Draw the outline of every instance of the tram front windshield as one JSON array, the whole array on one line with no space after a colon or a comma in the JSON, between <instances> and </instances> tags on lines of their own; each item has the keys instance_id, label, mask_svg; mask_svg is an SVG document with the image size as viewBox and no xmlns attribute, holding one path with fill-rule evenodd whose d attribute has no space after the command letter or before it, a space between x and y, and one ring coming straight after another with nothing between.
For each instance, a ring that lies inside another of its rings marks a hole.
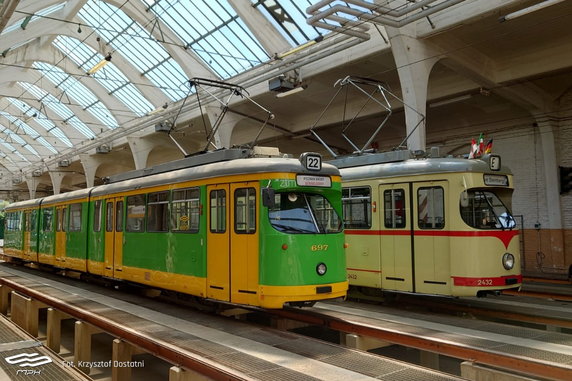
<instances>
[{"instance_id":1,"label":"tram front windshield","mask_svg":"<svg viewBox=\"0 0 572 381\"><path fill-rule=\"evenodd\" d=\"M340 217L326 198L318 194L314 194L297 192L287 192L283 193L276 193L274 206L269 209L269 216L270 222L275 229L281 232L296 234L319 233L339 233L342 229L342 223Z\"/></svg>"},{"instance_id":2,"label":"tram front windshield","mask_svg":"<svg viewBox=\"0 0 572 381\"><path fill-rule=\"evenodd\" d=\"M503 203L495 192L488 190L469 190L462 193L460 207L461 215L464 221L470 226L480 229L512 229L517 225L508 208Z\"/></svg>"}]
</instances>

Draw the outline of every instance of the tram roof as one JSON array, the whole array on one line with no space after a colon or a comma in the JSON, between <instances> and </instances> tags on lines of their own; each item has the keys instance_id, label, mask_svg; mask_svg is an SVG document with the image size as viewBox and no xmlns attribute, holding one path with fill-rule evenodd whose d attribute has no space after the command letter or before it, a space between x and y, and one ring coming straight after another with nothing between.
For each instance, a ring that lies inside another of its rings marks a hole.
<instances>
[{"instance_id":1,"label":"tram roof","mask_svg":"<svg viewBox=\"0 0 572 381\"><path fill-rule=\"evenodd\" d=\"M299 159L275 157L268 158L254 157L218 162L192 167L121 181L114 183L60 194L37 199L23 201L10 204L5 210L18 209L37 206L41 204L51 204L63 201L83 199L89 196L97 196L112 193L122 192L166 184L219 177L257 173L280 172L319 175L340 175L340 171L336 166L326 163L322 163L322 170L318 173L306 169L302 164Z\"/></svg>"},{"instance_id":2,"label":"tram roof","mask_svg":"<svg viewBox=\"0 0 572 381\"><path fill-rule=\"evenodd\" d=\"M394 162L387 162L377 163L371 159L367 162L356 160L355 166L351 166L351 160L346 161L345 166L341 166L340 170L343 181L373 178L383 178L403 176L411 176L442 173L468 172L489 173L508 175L512 174L509 168L503 165L498 171L493 171L489 168L488 157L486 156L479 159L449 158L428 158L410 159Z\"/></svg>"}]
</instances>

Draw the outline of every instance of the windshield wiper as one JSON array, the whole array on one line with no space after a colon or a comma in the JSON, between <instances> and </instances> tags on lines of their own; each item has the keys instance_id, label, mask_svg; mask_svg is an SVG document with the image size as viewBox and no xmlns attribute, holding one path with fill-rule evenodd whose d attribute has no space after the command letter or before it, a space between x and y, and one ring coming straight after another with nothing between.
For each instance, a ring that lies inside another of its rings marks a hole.
<instances>
[{"instance_id":1,"label":"windshield wiper","mask_svg":"<svg viewBox=\"0 0 572 381\"><path fill-rule=\"evenodd\" d=\"M273 222L271 222L274 227L278 227L283 229L286 231L290 231L304 233L317 233L316 231L306 230L308 229L303 229L287 225L279 224L277 224Z\"/></svg>"}]
</instances>

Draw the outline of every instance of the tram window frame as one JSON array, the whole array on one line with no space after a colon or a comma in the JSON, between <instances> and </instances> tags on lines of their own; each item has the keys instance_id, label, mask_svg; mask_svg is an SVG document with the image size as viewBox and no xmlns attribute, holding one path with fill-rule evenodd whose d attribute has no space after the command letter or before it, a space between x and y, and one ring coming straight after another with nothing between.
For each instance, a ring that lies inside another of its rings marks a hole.
<instances>
[{"instance_id":1,"label":"tram window frame","mask_svg":"<svg viewBox=\"0 0 572 381\"><path fill-rule=\"evenodd\" d=\"M82 203L74 203L69 206L69 223L68 232L80 232L82 229Z\"/></svg>"},{"instance_id":2,"label":"tram window frame","mask_svg":"<svg viewBox=\"0 0 572 381\"><path fill-rule=\"evenodd\" d=\"M94 201L94 209L93 232L99 232L101 231L102 211L102 200L98 200Z\"/></svg>"},{"instance_id":3,"label":"tram window frame","mask_svg":"<svg viewBox=\"0 0 572 381\"><path fill-rule=\"evenodd\" d=\"M430 230L440 230L445 228L446 221L445 218L445 195L444 188L440 186L433 186L429 187L421 187L417 189L417 217L419 229ZM428 214L426 219L421 215L422 211L420 200L420 191L431 191L431 199L426 196L428 203L427 208L433 212L433 217ZM440 198L440 210L434 208L438 204ZM436 210L441 212L440 216L435 213ZM437 191L441 192L436 197L435 192ZM428 219L434 219L430 223ZM437 203L434 202L437 197ZM422 222L427 220L428 222Z\"/></svg>"},{"instance_id":4,"label":"tram window frame","mask_svg":"<svg viewBox=\"0 0 572 381\"><path fill-rule=\"evenodd\" d=\"M53 208L49 207L51 208L42 209L42 229L44 232L48 232L53 231Z\"/></svg>"},{"instance_id":5,"label":"tram window frame","mask_svg":"<svg viewBox=\"0 0 572 381\"><path fill-rule=\"evenodd\" d=\"M127 197L127 211L125 231L133 233L145 233L145 221L146 211L145 207L146 203L146 199L145 194L135 194ZM143 212L141 217L130 217L133 209L143 207ZM138 201L138 203L133 203L133 201Z\"/></svg>"},{"instance_id":6,"label":"tram window frame","mask_svg":"<svg viewBox=\"0 0 572 381\"><path fill-rule=\"evenodd\" d=\"M390 229L402 229L407 227L407 202L405 189L401 188L389 189L384 190L384 227ZM402 201L402 207L397 206L397 201ZM396 194L400 196L400 199L396 198Z\"/></svg>"},{"instance_id":7,"label":"tram window frame","mask_svg":"<svg viewBox=\"0 0 572 381\"><path fill-rule=\"evenodd\" d=\"M239 188L234 191L234 229L236 234L256 234L256 212L257 214L256 205L256 190L252 186L247 188ZM238 205L240 198L244 198L247 204ZM244 225L244 228L240 228L239 225ZM244 193L244 195L239 195L239 193Z\"/></svg>"},{"instance_id":8,"label":"tram window frame","mask_svg":"<svg viewBox=\"0 0 572 381\"><path fill-rule=\"evenodd\" d=\"M358 186L356 187L348 187L342 188L342 204L343 210L344 228L348 229L370 229L372 225L372 192L370 186ZM362 216L353 212L357 209L361 209L360 205L364 208ZM368 194L359 194L359 191L364 191ZM354 197L355 192L358 194ZM357 219L353 217L357 215Z\"/></svg>"},{"instance_id":9,"label":"tram window frame","mask_svg":"<svg viewBox=\"0 0 572 381\"><path fill-rule=\"evenodd\" d=\"M212 189L209 194L209 210L210 224L209 228L211 233L226 233L226 223L227 219L226 212L226 189ZM219 205L218 200L224 200L224 204ZM213 199L218 201L213 208ZM214 209L215 213L212 213Z\"/></svg>"},{"instance_id":10,"label":"tram window frame","mask_svg":"<svg viewBox=\"0 0 572 381\"><path fill-rule=\"evenodd\" d=\"M200 201L200 188L196 187L190 188L176 189L171 192L171 210L170 227L172 232L177 233L198 233L200 229L201 206ZM183 217L186 217L187 221L184 220ZM187 222L187 224L182 223Z\"/></svg>"},{"instance_id":11,"label":"tram window frame","mask_svg":"<svg viewBox=\"0 0 572 381\"><path fill-rule=\"evenodd\" d=\"M169 205L170 191L160 191L147 194L147 209L146 207L147 232L169 232Z\"/></svg>"}]
</instances>

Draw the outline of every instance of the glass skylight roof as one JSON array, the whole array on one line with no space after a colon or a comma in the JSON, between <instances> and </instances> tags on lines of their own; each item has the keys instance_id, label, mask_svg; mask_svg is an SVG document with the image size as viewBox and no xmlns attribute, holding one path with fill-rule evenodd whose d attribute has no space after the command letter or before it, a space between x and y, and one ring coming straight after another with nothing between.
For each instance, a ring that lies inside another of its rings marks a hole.
<instances>
[{"instance_id":1,"label":"glass skylight roof","mask_svg":"<svg viewBox=\"0 0 572 381\"><path fill-rule=\"evenodd\" d=\"M42 113L40 111L24 102L13 98L7 98L9 102L21 110L26 116L35 118L34 120L49 133L51 134L68 147L72 147L73 145L66 135L64 134L62 130L58 127Z\"/></svg>"},{"instance_id":2,"label":"glass skylight roof","mask_svg":"<svg viewBox=\"0 0 572 381\"><path fill-rule=\"evenodd\" d=\"M104 67L92 75L100 84L108 90L110 94L115 96L138 116L143 116L155 108L116 66L111 62ZM91 68L105 58L89 46L74 38L59 35L52 43L72 60L83 70L87 73Z\"/></svg>"},{"instance_id":3,"label":"glass skylight roof","mask_svg":"<svg viewBox=\"0 0 572 381\"><path fill-rule=\"evenodd\" d=\"M95 138L95 134L90 130L88 126L84 123L66 106L55 97L42 89L32 84L22 82L18 82L19 85L39 100L63 119L63 123L66 123L72 126L87 138Z\"/></svg>"},{"instance_id":4,"label":"glass skylight roof","mask_svg":"<svg viewBox=\"0 0 572 381\"><path fill-rule=\"evenodd\" d=\"M118 127L117 121L111 114L105 105L85 86L76 79L59 68L43 62L34 62L33 67L41 71L43 75L47 78L58 88L65 92L66 96L71 98L99 120L106 128L113 129Z\"/></svg>"},{"instance_id":5,"label":"glass skylight roof","mask_svg":"<svg viewBox=\"0 0 572 381\"><path fill-rule=\"evenodd\" d=\"M95 30L113 49L121 54L155 85L163 91L171 100L176 101L186 96L185 85L188 79L180 65L173 59L162 45L154 39L148 31L129 17L120 9L105 2L88 1L78 14L81 18Z\"/></svg>"},{"instance_id":6,"label":"glass skylight roof","mask_svg":"<svg viewBox=\"0 0 572 381\"><path fill-rule=\"evenodd\" d=\"M48 142L34 129L20 119L4 111L0 111L0 115L4 116L7 119L16 127L16 130L21 129L34 140L42 144L42 145L53 153L58 153L58 151Z\"/></svg>"},{"instance_id":7,"label":"glass skylight roof","mask_svg":"<svg viewBox=\"0 0 572 381\"><path fill-rule=\"evenodd\" d=\"M227 1L215 0L195 0L190 7L188 3L177 0L142 0L156 16L162 20L182 41L184 45L192 49L220 78L225 79L243 72L266 61L270 58Z\"/></svg>"}]
</instances>

